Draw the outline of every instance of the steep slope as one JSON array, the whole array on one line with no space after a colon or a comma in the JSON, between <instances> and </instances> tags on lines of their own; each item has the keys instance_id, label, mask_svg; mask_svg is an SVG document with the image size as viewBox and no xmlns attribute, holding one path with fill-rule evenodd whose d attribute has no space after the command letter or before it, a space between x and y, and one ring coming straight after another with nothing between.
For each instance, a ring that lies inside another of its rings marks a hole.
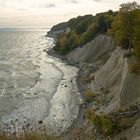
<instances>
[{"instance_id":1,"label":"steep slope","mask_svg":"<svg viewBox=\"0 0 140 140\"><path fill-rule=\"evenodd\" d=\"M135 104L139 105L140 103L140 84L139 86L140 80L140 75L139 73L135 73L131 72L132 67L131 69L131 67L136 64L139 64L139 62L136 62L134 58L129 58L131 59L127 59L127 64L128 70L125 77L124 76L124 80L120 95L121 99L121 105L127 107L128 107L133 104L133 105Z\"/></svg>"},{"instance_id":2,"label":"steep slope","mask_svg":"<svg viewBox=\"0 0 140 140\"><path fill-rule=\"evenodd\" d=\"M140 75L138 74L132 73L131 70L130 66L135 62L133 59L134 58L128 58L124 57L124 50L119 49L121 48L117 48L112 52L111 56L102 68L97 71L94 75L94 80L91 85L92 85L92 89L96 92L99 92L103 94L105 99L104 107L101 110L106 113L108 113L116 110L120 108L120 107L124 107L126 108L132 106L130 105L135 105L140 103L140 85L139 87L140 79Z\"/></svg>"},{"instance_id":3,"label":"steep slope","mask_svg":"<svg viewBox=\"0 0 140 140\"><path fill-rule=\"evenodd\" d=\"M112 39L105 35L100 35L95 38L95 39L88 43L84 46L83 47L79 47L75 49L67 55L67 57L69 61L74 63L78 62L89 63L102 63L102 61L108 58L112 49L113 49L113 44Z\"/></svg>"},{"instance_id":4,"label":"steep slope","mask_svg":"<svg viewBox=\"0 0 140 140\"><path fill-rule=\"evenodd\" d=\"M115 140L119 140L123 137L125 137L129 140L134 140L139 138L140 132L140 125L139 121L140 115L139 116L140 104L140 85L139 87L140 79L140 74L138 73L132 72L132 66L138 63L139 65L139 63L135 58L134 56L128 57L126 57L127 51L122 49L119 47L114 47L114 45L111 39L107 36L103 35L99 35L93 40L89 43L82 47L77 48L71 52L67 55L67 59L72 63L78 63L84 65L85 67L81 67L82 71L83 71L93 77L91 83L86 83L84 84L88 84L88 90L90 87L92 91L98 96L99 96L100 104L96 99L92 101L92 105L89 109L95 109L97 114L106 114L108 115L113 113L113 114L130 113L130 119L137 121L132 125L133 124L130 125L134 126L123 131L114 138ZM88 68L84 68L88 66L89 65L93 67L97 67L96 71L87 71ZM125 110L129 110L125 112L117 112L122 109ZM131 115L131 111L137 112ZM84 72L83 74L83 78L85 76Z\"/></svg>"},{"instance_id":5,"label":"steep slope","mask_svg":"<svg viewBox=\"0 0 140 140\"><path fill-rule=\"evenodd\" d=\"M124 78L126 77L127 69L127 65L126 60L127 59L123 58L123 52L120 48L116 48L112 53L111 56L102 68L100 69L94 74L95 78L91 85L92 85L92 90L99 93L103 94L105 102L104 103L104 107L99 110L102 111L106 113L112 112L113 111L119 109L120 105L120 95L121 89L123 86Z\"/></svg>"},{"instance_id":6,"label":"steep slope","mask_svg":"<svg viewBox=\"0 0 140 140\"><path fill-rule=\"evenodd\" d=\"M94 75L94 79L91 84L91 89L95 92L102 94L103 94L104 98L104 104L102 108L100 108L100 112L104 112L109 113L113 111L118 109L123 106L128 108L131 104L132 105L140 103L140 96L139 94L140 88L139 84L140 80L140 75L137 75L131 72L130 67L135 63L135 59L131 58L124 57L126 51L121 49L122 48L118 47L114 50L114 45L112 39L105 35L99 35L93 40L89 43L82 47L79 47L75 49L66 56L69 62L74 64L76 63L88 65L92 65L93 67L97 67L101 68L99 69L94 73L95 72L89 74Z\"/></svg>"}]
</instances>

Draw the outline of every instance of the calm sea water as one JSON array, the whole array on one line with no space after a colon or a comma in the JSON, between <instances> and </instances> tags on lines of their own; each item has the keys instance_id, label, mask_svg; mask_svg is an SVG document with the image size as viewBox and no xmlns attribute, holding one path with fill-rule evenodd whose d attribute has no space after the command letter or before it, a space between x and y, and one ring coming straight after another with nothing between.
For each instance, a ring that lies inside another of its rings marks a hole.
<instances>
[{"instance_id":1,"label":"calm sea water","mask_svg":"<svg viewBox=\"0 0 140 140\"><path fill-rule=\"evenodd\" d=\"M26 31L19 31L5 29L0 31L0 111L1 129L5 129L3 130L10 133L20 133L25 127L30 126L31 130L42 126L38 125L43 125L50 131L58 134L63 132L71 126L73 120L77 117L79 106L80 95L77 89L75 78L78 70L74 67L69 66L60 61L59 59L50 56L43 50L50 49L53 45L53 39L49 38L45 38L47 30Z\"/></svg>"}]
</instances>

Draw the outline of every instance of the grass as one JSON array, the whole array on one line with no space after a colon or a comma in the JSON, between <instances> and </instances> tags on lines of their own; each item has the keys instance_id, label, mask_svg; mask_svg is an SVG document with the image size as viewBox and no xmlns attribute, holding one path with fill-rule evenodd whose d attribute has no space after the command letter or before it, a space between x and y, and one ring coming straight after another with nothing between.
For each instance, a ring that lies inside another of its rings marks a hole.
<instances>
[{"instance_id":1,"label":"grass","mask_svg":"<svg viewBox=\"0 0 140 140\"><path fill-rule=\"evenodd\" d=\"M6 134L2 133L0 133L0 140L59 140L61 139L50 136L45 136L35 133L29 134L25 134L17 137L12 135L8 136Z\"/></svg>"},{"instance_id":2,"label":"grass","mask_svg":"<svg viewBox=\"0 0 140 140\"><path fill-rule=\"evenodd\" d=\"M108 116L104 115L100 115L100 116L95 114L95 111L89 110L87 110L86 114L86 118L91 122L93 123L98 133L99 133L106 137L115 134L117 129L116 130L116 125Z\"/></svg>"}]
</instances>

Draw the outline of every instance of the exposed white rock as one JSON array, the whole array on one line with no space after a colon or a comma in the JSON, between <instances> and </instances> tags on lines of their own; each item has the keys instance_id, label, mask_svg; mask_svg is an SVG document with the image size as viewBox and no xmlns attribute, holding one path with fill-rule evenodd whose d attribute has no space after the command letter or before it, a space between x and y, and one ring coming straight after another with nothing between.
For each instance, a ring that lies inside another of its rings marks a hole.
<instances>
[{"instance_id":1,"label":"exposed white rock","mask_svg":"<svg viewBox=\"0 0 140 140\"><path fill-rule=\"evenodd\" d=\"M140 80L140 76L130 72L130 68L129 68L134 62L133 58L124 58L124 51L120 49L122 48L117 47L112 53L111 56L108 60L94 75L94 80L91 85L92 89L96 92L98 92L103 93L106 99L106 103L105 105L100 111L107 113L111 112L118 109L123 106L127 108L128 107L131 105L135 105L140 103L140 85L139 87Z\"/></svg>"},{"instance_id":2,"label":"exposed white rock","mask_svg":"<svg viewBox=\"0 0 140 140\"><path fill-rule=\"evenodd\" d=\"M68 60L73 63L79 62L80 64L83 63L90 65L89 64L96 68L97 67L99 66L102 68L97 68L99 70L92 74L93 76L94 74L94 80L91 84L91 87L93 91L103 94L104 98L105 98L106 102L103 107L100 108L100 112L104 111L102 112L108 113L118 109L122 106L128 107L130 105L134 104L139 103L140 99L140 88L139 84L140 80L140 75L136 75L131 73L129 69L129 64L130 66L132 62L133 64L133 60L130 56L130 58L124 57L125 51L118 47L117 46L114 50L114 45L112 41L108 36L104 35L99 35L93 40L89 43L82 47L77 48L67 55ZM86 68L82 67L85 72ZM104 63L103 67L101 64L103 64Z\"/></svg>"},{"instance_id":3,"label":"exposed white rock","mask_svg":"<svg viewBox=\"0 0 140 140\"><path fill-rule=\"evenodd\" d=\"M116 48L112 53L110 58L108 60L104 66L95 73L95 79L92 83L91 85L93 90L96 91L100 92L105 94L110 102L109 104L107 103L106 107L101 111L108 113L114 110L115 109L119 108L120 104L120 89L123 83L122 82L124 78L123 79L124 73L124 71L127 71L126 62L126 61L123 57L123 52L120 48Z\"/></svg>"},{"instance_id":4,"label":"exposed white rock","mask_svg":"<svg viewBox=\"0 0 140 140\"><path fill-rule=\"evenodd\" d=\"M79 47L75 49L71 52L69 53L67 57L70 62L79 62L94 63L94 64L101 60L101 58L106 58L111 51L113 47L113 43L111 39L111 38L107 37L109 36L104 35L100 35L98 36L93 40L89 43L88 43L82 47Z\"/></svg>"}]
</instances>

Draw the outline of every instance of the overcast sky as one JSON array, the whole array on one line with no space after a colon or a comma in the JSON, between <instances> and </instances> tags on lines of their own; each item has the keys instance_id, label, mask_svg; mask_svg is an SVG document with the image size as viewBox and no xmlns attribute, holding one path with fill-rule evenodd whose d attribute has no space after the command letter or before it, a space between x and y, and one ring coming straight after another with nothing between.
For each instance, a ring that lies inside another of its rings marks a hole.
<instances>
[{"instance_id":1,"label":"overcast sky","mask_svg":"<svg viewBox=\"0 0 140 140\"><path fill-rule=\"evenodd\" d=\"M0 27L8 28L11 27L22 27L43 28L50 27L53 25L63 21L66 21L71 18L79 15L92 14L94 15L99 12L103 12L108 10L110 9L114 10L118 10L121 3L130 2L134 1L133 0L0 0ZM139 0L134 0L137 2L139 2Z\"/></svg>"}]
</instances>

